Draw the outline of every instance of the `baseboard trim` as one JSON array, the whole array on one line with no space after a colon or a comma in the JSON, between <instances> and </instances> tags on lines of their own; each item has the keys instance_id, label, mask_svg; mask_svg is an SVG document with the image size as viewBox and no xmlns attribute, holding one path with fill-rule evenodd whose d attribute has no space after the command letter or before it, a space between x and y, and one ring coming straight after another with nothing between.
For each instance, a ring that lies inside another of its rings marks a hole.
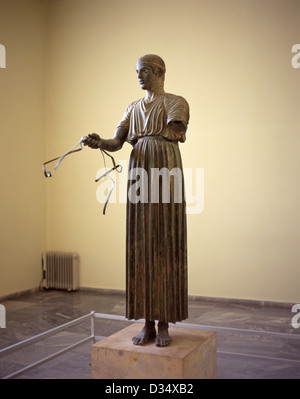
<instances>
[{"instance_id":1,"label":"baseboard trim","mask_svg":"<svg viewBox=\"0 0 300 399\"><path fill-rule=\"evenodd\" d=\"M35 287L33 288L16 292L2 296L0 296L0 302L6 300L14 299L27 295L33 294L39 291L39 287Z\"/></svg>"},{"instance_id":2,"label":"baseboard trim","mask_svg":"<svg viewBox=\"0 0 300 399\"><path fill-rule=\"evenodd\" d=\"M105 295L118 295L125 296L125 290L113 289L100 288L88 287L80 287L79 290L82 291L86 292L97 293Z\"/></svg>"},{"instance_id":3,"label":"baseboard trim","mask_svg":"<svg viewBox=\"0 0 300 399\"><path fill-rule=\"evenodd\" d=\"M228 304L244 306L261 307L287 308L291 308L294 304L295 303L285 302L281 302L261 300L246 299L232 298L214 297L198 296L189 296L189 301L213 302L216 303Z\"/></svg>"}]
</instances>

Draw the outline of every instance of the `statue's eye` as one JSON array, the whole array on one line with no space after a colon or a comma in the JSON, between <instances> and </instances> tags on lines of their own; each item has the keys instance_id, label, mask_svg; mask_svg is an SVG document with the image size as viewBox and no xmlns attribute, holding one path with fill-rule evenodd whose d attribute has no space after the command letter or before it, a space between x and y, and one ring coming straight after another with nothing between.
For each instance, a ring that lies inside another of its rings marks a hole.
<instances>
[{"instance_id":1,"label":"statue's eye","mask_svg":"<svg viewBox=\"0 0 300 399\"><path fill-rule=\"evenodd\" d=\"M140 71L136 70L136 72L137 74L142 73L148 73L149 72L149 68L142 68Z\"/></svg>"}]
</instances>

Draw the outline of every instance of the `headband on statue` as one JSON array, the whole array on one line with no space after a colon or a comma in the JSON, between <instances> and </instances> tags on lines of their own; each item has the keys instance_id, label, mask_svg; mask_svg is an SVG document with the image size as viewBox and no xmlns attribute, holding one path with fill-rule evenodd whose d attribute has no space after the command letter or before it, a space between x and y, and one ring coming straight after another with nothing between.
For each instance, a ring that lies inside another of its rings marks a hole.
<instances>
[{"instance_id":1,"label":"headband on statue","mask_svg":"<svg viewBox=\"0 0 300 399\"><path fill-rule=\"evenodd\" d=\"M142 60L142 62L148 64L153 65L159 68L165 72L166 70L166 69L163 65L150 61L146 61Z\"/></svg>"},{"instance_id":2,"label":"headband on statue","mask_svg":"<svg viewBox=\"0 0 300 399\"><path fill-rule=\"evenodd\" d=\"M165 73L166 71L165 63L164 62L162 58L155 54L147 54L139 58L138 62L148 64L154 66L155 66Z\"/></svg>"}]
</instances>

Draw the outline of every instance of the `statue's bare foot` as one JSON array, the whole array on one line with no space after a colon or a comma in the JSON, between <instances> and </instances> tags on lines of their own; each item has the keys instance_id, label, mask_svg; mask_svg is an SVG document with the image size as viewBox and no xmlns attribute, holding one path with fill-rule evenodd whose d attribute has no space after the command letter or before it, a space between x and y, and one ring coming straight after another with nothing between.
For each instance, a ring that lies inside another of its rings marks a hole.
<instances>
[{"instance_id":1,"label":"statue's bare foot","mask_svg":"<svg viewBox=\"0 0 300 399\"><path fill-rule=\"evenodd\" d=\"M161 347L163 347L169 345L172 341L171 337L169 336L168 329L168 323L160 321L158 325L158 334L155 341L156 346Z\"/></svg>"},{"instance_id":2,"label":"statue's bare foot","mask_svg":"<svg viewBox=\"0 0 300 399\"><path fill-rule=\"evenodd\" d=\"M146 321L146 323L144 327L139 334L132 338L132 340L133 344L138 345L142 345L147 343L151 339L156 337L155 322L150 321Z\"/></svg>"}]
</instances>

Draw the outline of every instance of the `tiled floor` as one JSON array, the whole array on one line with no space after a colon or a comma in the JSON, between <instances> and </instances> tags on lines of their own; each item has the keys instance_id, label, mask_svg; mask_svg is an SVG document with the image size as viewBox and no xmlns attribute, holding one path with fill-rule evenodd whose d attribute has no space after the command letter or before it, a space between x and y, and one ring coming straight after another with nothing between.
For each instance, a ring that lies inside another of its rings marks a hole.
<instances>
[{"instance_id":1,"label":"tiled floor","mask_svg":"<svg viewBox=\"0 0 300 399\"><path fill-rule=\"evenodd\" d=\"M291 334L290 338L279 336L250 334L245 331L226 332L217 331L217 375L219 379L243 379L250 378L281 379L300 379L300 329L292 328L291 321L294 314L289 307L274 307L216 302L189 301L189 318L185 323L232 328L246 330L265 331L286 334ZM33 336L86 314L93 310L100 313L124 315L125 305L125 297L121 294L107 294L84 291L71 292L48 290L1 301L6 310L6 328L0 329L0 349ZM0 379L85 337L90 334L90 323L86 321L75 326L11 354L0 357ZM39 379L43 378L60 379L90 379L91 373L90 356L92 343L88 342L52 360L25 373L18 377L24 379ZM95 319L95 335L105 337L127 326L129 322L103 319Z\"/></svg>"}]
</instances>

